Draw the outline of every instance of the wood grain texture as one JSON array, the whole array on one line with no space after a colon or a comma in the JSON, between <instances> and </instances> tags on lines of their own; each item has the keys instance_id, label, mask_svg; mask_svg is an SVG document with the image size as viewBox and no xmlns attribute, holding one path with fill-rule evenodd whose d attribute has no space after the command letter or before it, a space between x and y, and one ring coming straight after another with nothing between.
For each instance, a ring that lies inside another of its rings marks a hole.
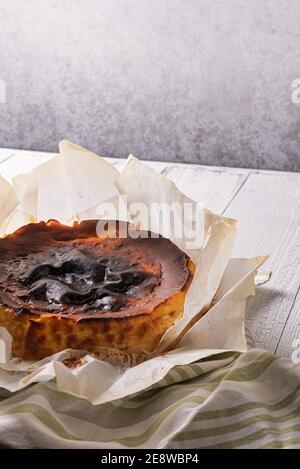
<instances>
[{"instance_id":1,"label":"wood grain texture","mask_svg":"<svg viewBox=\"0 0 300 469\"><path fill-rule=\"evenodd\" d=\"M182 191L196 200L200 200L210 209L238 219L238 238L234 256L249 257L262 254L271 253L272 257L263 268L272 270L271 280L265 285L258 287L256 297L249 300L247 310L247 324L256 346L265 348L281 356L290 356L293 351L292 344L295 338L300 340L300 174L265 171L257 171L232 168L209 167L180 164L171 164L147 161L146 164L172 179ZM33 169L37 165L55 156L50 154L0 149L0 174L10 180L15 174ZM120 170L126 164L126 160L107 158Z\"/></svg>"},{"instance_id":2,"label":"wood grain texture","mask_svg":"<svg viewBox=\"0 0 300 469\"><path fill-rule=\"evenodd\" d=\"M239 256L253 256L262 254L271 253L271 258L263 268L272 270L272 277L267 284L258 288L256 297L249 301L247 312L247 325L254 339L256 346L276 352L281 336L287 337L285 331L288 326L295 336L298 332L295 326L297 313L293 307L300 283L300 175L280 173L267 174L251 173L243 186L224 214L238 219L238 238L234 255ZM285 354L290 355L292 351L290 338L285 340ZM293 317L290 315L293 308Z\"/></svg>"},{"instance_id":3,"label":"wood grain texture","mask_svg":"<svg viewBox=\"0 0 300 469\"><path fill-rule=\"evenodd\" d=\"M276 351L276 355L286 357L290 357L293 351L297 351L295 350L298 349L297 356L299 360L300 336L300 286L294 302L292 307L286 324L283 331L278 345Z\"/></svg>"}]
</instances>

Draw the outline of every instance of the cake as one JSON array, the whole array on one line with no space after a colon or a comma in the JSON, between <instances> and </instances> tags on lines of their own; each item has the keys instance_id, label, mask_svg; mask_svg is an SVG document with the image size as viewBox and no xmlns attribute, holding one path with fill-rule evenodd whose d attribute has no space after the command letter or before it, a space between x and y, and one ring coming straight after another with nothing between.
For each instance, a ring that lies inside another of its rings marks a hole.
<instances>
[{"instance_id":1,"label":"cake","mask_svg":"<svg viewBox=\"0 0 300 469\"><path fill-rule=\"evenodd\" d=\"M155 350L166 330L176 322L183 312L185 297L194 274L194 265L187 255L168 239L136 228L124 222L103 222L88 220L68 226L53 220L29 224L0 239L0 325L6 328L13 338L12 347L13 356L28 360L37 360L68 348L85 350L94 354L105 348L131 353L148 353Z\"/></svg>"}]
</instances>

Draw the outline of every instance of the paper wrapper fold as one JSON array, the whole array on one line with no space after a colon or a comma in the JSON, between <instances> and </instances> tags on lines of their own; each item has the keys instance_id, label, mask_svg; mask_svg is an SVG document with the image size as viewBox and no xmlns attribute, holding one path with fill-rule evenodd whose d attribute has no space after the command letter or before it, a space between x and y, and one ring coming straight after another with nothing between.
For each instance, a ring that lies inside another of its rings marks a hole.
<instances>
[{"instance_id":1,"label":"paper wrapper fold","mask_svg":"<svg viewBox=\"0 0 300 469\"><path fill-rule=\"evenodd\" d=\"M187 364L226 351L246 351L247 346L244 328L245 304L247 296L254 294L254 277L257 269L267 258L259 257L252 259L231 259L236 236L236 221L213 213L205 209L200 202L193 201L181 192L173 182L146 166L136 158L130 157L121 174L103 158L64 140L60 145L60 154L26 174L18 175L13 179L13 187L6 180L0 179L0 202L2 209L0 220L0 233L7 233L27 223L54 218L64 223L71 223L75 220L112 218L107 207L115 207L116 218L135 222L137 203L150 207L152 203L173 205L175 209L173 218L155 226L155 220L149 224L148 213L139 213L138 224L140 228L157 232L170 239L191 257L196 267L195 275L186 297L183 315L164 335L158 349L148 356L132 356L112 350L109 354L110 358L103 360L100 353L98 357L92 356L84 351L64 351L35 363L29 363L10 357L11 338L4 328L0 328L0 386L12 392L19 390L35 382L48 381L55 379L59 390L87 399L94 404L100 404L132 395L160 382L174 366ZM183 223L186 228L182 237L172 236L178 209L188 202L192 209L183 215ZM191 246L191 234L197 227L199 234Z\"/></svg>"}]
</instances>

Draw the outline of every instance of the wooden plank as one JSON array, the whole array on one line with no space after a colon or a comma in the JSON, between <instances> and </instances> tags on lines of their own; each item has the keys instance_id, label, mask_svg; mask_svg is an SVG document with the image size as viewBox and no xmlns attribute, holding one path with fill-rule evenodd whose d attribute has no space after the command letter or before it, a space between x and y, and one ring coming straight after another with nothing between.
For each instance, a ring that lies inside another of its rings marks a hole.
<instances>
[{"instance_id":1,"label":"wooden plank","mask_svg":"<svg viewBox=\"0 0 300 469\"><path fill-rule=\"evenodd\" d=\"M272 270L272 277L266 285L259 287L255 298L250 300L247 311L247 325L254 339L256 346L275 352L282 335L282 348L278 348L278 353L284 349L285 355L290 356L292 352L291 341L289 335L290 331L295 336L298 332L296 325L297 321L297 306L292 307L300 285L300 174L275 173L269 174L251 173L241 189L224 213L238 219L238 238L235 252L236 256L249 256L271 253L272 257L263 268ZM293 307L294 312L292 318L289 316Z\"/></svg>"},{"instance_id":2,"label":"wooden plank","mask_svg":"<svg viewBox=\"0 0 300 469\"><path fill-rule=\"evenodd\" d=\"M14 152L13 150L1 149L0 150L0 164L5 161L6 161L11 158L14 154Z\"/></svg>"},{"instance_id":3,"label":"wooden plank","mask_svg":"<svg viewBox=\"0 0 300 469\"><path fill-rule=\"evenodd\" d=\"M190 197L201 202L208 208L218 213L222 213L226 208L232 199L244 183L248 175L248 171L222 171L219 169L188 166L177 166L169 165L162 173L172 179L183 192Z\"/></svg>"},{"instance_id":4,"label":"wooden plank","mask_svg":"<svg viewBox=\"0 0 300 469\"><path fill-rule=\"evenodd\" d=\"M291 310L286 324L276 350L276 355L284 357L290 357L293 351L300 348L300 286L298 292ZM297 248L300 249L300 244ZM299 351L297 355L299 358Z\"/></svg>"}]
</instances>

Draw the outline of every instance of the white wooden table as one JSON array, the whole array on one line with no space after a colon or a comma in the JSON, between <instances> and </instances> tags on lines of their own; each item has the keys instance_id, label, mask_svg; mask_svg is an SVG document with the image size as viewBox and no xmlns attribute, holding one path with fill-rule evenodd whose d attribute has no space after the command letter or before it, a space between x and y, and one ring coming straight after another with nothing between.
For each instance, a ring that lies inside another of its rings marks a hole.
<instances>
[{"instance_id":1,"label":"white wooden table","mask_svg":"<svg viewBox=\"0 0 300 469\"><path fill-rule=\"evenodd\" d=\"M190 196L201 201L209 208L215 211L238 219L238 238L234 256L247 257L269 253L273 254L263 269L272 270L272 277L268 283L257 288L256 297L249 300L247 310L247 326L257 346L271 351L280 356L291 356L297 339L300 345L300 179L300 173L265 171L156 162L146 162L151 166L160 171L176 182L180 189ZM53 157L53 154L15 150L0 149L0 174L9 180L17 173L26 172L42 162ZM108 159L119 168L124 164L124 160Z\"/></svg>"}]
</instances>

